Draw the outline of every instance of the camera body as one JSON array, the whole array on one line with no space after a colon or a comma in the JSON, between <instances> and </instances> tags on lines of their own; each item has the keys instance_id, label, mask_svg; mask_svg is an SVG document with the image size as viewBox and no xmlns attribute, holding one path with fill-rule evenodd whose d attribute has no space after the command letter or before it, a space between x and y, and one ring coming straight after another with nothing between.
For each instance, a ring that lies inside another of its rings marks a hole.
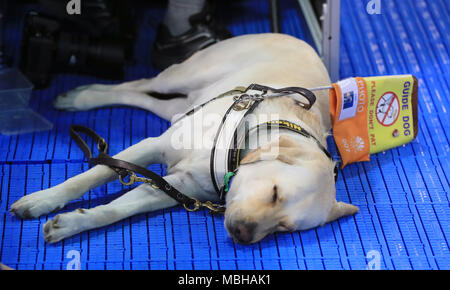
<instances>
[{"instance_id":1,"label":"camera body","mask_svg":"<svg viewBox=\"0 0 450 290\"><path fill-rule=\"evenodd\" d=\"M132 56L133 30L123 33L120 23L124 21L110 13L108 6L96 6L95 13L85 13L89 16L80 17L67 15L63 13L64 17L58 17L36 12L30 12L25 16L22 38L20 68L34 84L38 88L42 88L48 85L54 73L63 72L88 74L110 79L123 79L125 62ZM50 4L56 5L53 0L46 0L47 5L54 8L48 10L58 14L56 8L61 6L51 6ZM96 4L106 1L90 0Z\"/></svg>"}]
</instances>

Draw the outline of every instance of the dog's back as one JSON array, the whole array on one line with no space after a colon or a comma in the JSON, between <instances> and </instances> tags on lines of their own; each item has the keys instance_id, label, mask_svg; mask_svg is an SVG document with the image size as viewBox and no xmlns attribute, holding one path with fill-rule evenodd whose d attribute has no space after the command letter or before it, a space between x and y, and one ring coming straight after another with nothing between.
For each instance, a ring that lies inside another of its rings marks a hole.
<instances>
[{"instance_id":1,"label":"dog's back","mask_svg":"<svg viewBox=\"0 0 450 290\"><path fill-rule=\"evenodd\" d=\"M277 88L295 86L310 88L329 85L331 82L327 71L321 59L312 47L302 40L287 35L270 33L240 36L224 41L197 53L183 63L168 69L182 70L185 75L194 74L202 75L202 82L193 85L192 89L188 94L191 105L197 105L217 96L238 86L247 86L253 83L263 84ZM327 92L317 92L317 104L311 111L322 116L322 124L326 130L332 129L329 117L329 100Z\"/></svg>"}]
</instances>

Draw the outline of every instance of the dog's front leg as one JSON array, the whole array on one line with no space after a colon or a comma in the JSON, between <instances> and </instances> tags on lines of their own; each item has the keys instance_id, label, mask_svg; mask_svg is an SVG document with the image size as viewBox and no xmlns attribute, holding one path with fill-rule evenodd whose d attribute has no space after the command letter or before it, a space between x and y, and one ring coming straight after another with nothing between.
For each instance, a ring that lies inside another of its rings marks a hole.
<instances>
[{"instance_id":1,"label":"dog's front leg","mask_svg":"<svg viewBox=\"0 0 450 290\"><path fill-rule=\"evenodd\" d=\"M53 220L49 220L44 224L43 229L45 240L50 243L54 243L66 238L84 231L108 225L137 214L153 211L175 206L178 203L160 190L156 189L147 184L143 184L108 204L95 207L91 209L81 209L55 216ZM190 187L195 187L195 183L179 175L175 174L164 177L166 181L179 190L186 190L189 192L198 192L195 190L189 190Z\"/></svg>"},{"instance_id":2,"label":"dog's front leg","mask_svg":"<svg viewBox=\"0 0 450 290\"><path fill-rule=\"evenodd\" d=\"M102 185L119 177L113 170L106 166L100 165L94 167L83 173L69 179L62 183L51 188L34 193L23 197L12 205L10 211L18 217L27 219L36 218L62 208L70 201L79 198L88 191L94 188ZM146 167L150 164L157 163L164 163L167 148L161 143L165 143L161 139L164 135L157 138L148 138L130 147L113 157Z\"/></svg>"}]
</instances>

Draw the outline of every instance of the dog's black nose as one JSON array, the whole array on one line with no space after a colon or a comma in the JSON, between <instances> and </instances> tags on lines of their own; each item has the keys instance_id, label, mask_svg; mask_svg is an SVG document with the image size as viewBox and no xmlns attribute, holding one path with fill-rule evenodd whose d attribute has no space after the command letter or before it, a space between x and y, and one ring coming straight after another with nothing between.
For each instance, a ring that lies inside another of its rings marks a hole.
<instances>
[{"instance_id":1,"label":"dog's black nose","mask_svg":"<svg viewBox=\"0 0 450 290\"><path fill-rule=\"evenodd\" d=\"M230 233L234 239L238 242L243 244L247 244L251 242L253 239L254 232L256 228L257 224L256 223L240 222L235 222L229 229Z\"/></svg>"}]
</instances>

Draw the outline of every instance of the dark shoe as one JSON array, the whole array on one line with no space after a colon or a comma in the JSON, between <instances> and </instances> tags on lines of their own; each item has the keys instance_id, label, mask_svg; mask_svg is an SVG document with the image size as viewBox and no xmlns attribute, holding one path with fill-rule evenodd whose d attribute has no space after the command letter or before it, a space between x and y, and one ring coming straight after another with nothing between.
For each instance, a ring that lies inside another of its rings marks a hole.
<instances>
[{"instance_id":1,"label":"dark shoe","mask_svg":"<svg viewBox=\"0 0 450 290\"><path fill-rule=\"evenodd\" d=\"M232 37L232 35L225 26L218 24L211 15L209 6L198 14L191 16L189 20L192 28L186 32L178 36L173 36L164 24L160 24L157 31L156 39L153 46L151 58L153 65L157 68L162 70L173 64L180 63L187 59L196 52L222 40Z\"/></svg>"}]
</instances>

